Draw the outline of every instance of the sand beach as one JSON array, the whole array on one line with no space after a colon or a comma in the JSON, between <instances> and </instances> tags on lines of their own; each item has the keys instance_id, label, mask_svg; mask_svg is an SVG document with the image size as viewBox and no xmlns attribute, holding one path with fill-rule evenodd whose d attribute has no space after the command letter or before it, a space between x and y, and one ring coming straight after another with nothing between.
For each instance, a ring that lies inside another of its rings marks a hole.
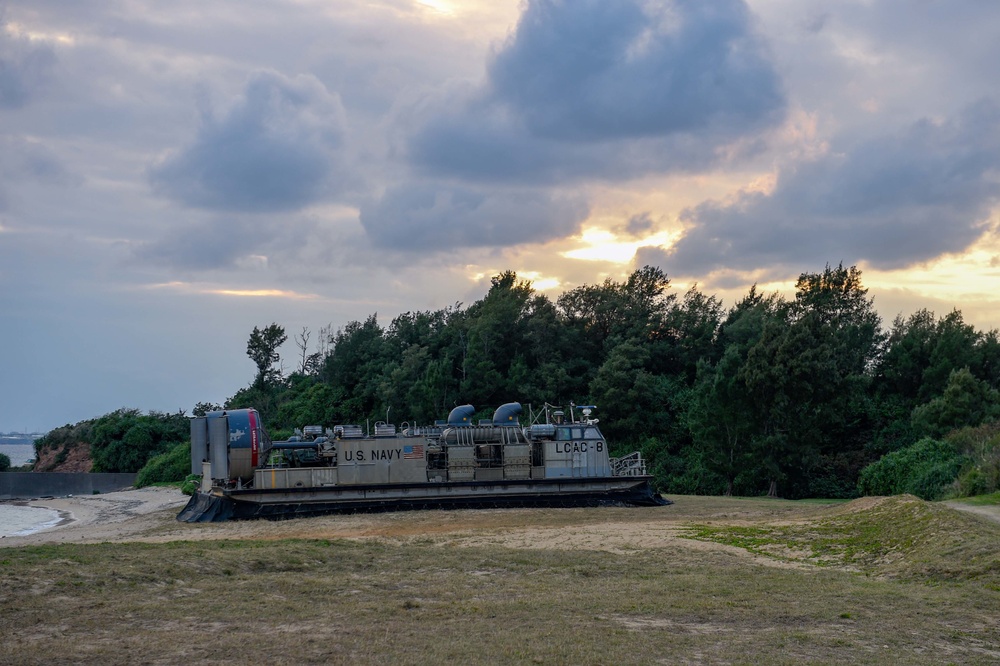
<instances>
[{"instance_id":1,"label":"sand beach","mask_svg":"<svg viewBox=\"0 0 1000 666\"><path fill-rule=\"evenodd\" d=\"M39 508L57 512L59 520L31 534L0 537L0 548L55 543L89 543L140 539L150 530L162 525L170 525L180 508L190 499L175 488L150 487L141 489L93 495L30 500L17 502L20 506Z\"/></svg>"}]
</instances>

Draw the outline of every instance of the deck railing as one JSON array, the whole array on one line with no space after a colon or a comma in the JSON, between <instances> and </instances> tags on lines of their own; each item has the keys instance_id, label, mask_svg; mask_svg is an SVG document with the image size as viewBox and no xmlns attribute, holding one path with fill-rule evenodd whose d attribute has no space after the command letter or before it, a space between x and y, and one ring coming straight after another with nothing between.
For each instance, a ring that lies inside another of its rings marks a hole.
<instances>
[{"instance_id":1,"label":"deck railing","mask_svg":"<svg viewBox=\"0 0 1000 666\"><path fill-rule=\"evenodd\" d=\"M637 451L620 458L611 458L610 462L613 476L646 476L646 466L644 461L640 452Z\"/></svg>"}]
</instances>

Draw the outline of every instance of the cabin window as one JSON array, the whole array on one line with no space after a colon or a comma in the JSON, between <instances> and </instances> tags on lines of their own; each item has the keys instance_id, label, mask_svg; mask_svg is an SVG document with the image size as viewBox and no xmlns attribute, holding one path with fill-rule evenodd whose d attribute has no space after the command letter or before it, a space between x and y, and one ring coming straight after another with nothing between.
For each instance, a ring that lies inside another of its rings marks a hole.
<instances>
[{"instance_id":1,"label":"cabin window","mask_svg":"<svg viewBox=\"0 0 1000 666\"><path fill-rule=\"evenodd\" d=\"M584 429L579 427L558 427L556 430L556 441L569 441L584 439ZM600 438L600 435L596 428L587 428L588 435L585 435L589 438ZM594 431L594 435L589 434L590 431Z\"/></svg>"},{"instance_id":2,"label":"cabin window","mask_svg":"<svg viewBox=\"0 0 1000 666\"><path fill-rule=\"evenodd\" d=\"M585 439L601 439L602 436L598 428L594 427L589 427L585 429L584 436Z\"/></svg>"}]
</instances>

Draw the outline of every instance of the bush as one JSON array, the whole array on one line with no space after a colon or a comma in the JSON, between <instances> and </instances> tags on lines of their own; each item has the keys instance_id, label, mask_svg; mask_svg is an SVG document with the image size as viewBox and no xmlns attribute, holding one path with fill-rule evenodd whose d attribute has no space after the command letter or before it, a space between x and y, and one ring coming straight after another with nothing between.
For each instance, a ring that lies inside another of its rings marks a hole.
<instances>
[{"instance_id":1,"label":"bush","mask_svg":"<svg viewBox=\"0 0 1000 666\"><path fill-rule=\"evenodd\" d=\"M6 454L0 453L0 472L5 472L9 470L11 466L11 460Z\"/></svg>"},{"instance_id":2,"label":"bush","mask_svg":"<svg viewBox=\"0 0 1000 666\"><path fill-rule=\"evenodd\" d=\"M890 453L863 469L858 482L858 490L863 495L893 495L905 493L912 493L926 500L937 499L942 494L944 487L953 482L967 460L952 444L929 438L925 438L906 448Z\"/></svg>"},{"instance_id":3,"label":"bush","mask_svg":"<svg viewBox=\"0 0 1000 666\"><path fill-rule=\"evenodd\" d=\"M1000 423L992 422L973 428L964 428L950 433L945 439L972 462L958 479L958 495L963 497L988 494L997 490L1000 485Z\"/></svg>"},{"instance_id":4,"label":"bush","mask_svg":"<svg viewBox=\"0 0 1000 666\"><path fill-rule=\"evenodd\" d=\"M182 442L175 445L165 453L155 456L148 461L137 474L135 486L140 488L157 483L178 482L184 481L190 473L190 442Z\"/></svg>"},{"instance_id":5,"label":"bush","mask_svg":"<svg viewBox=\"0 0 1000 666\"><path fill-rule=\"evenodd\" d=\"M190 473L185 479L181 487L182 494L190 496L193 495L200 485L201 477Z\"/></svg>"},{"instance_id":6,"label":"bush","mask_svg":"<svg viewBox=\"0 0 1000 666\"><path fill-rule=\"evenodd\" d=\"M179 442L189 439L190 421L182 414L169 415L155 412L143 415L136 409L121 409L97 419L92 425L91 454L94 461L94 472L138 472L153 457L167 452Z\"/></svg>"},{"instance_id":7,"label":"bush","mask_svg":"<svg viewBox=\"0 0 1000 666\"><path fill-rule=\"evenodd\" d=\"M941 499L947 488L953 484L964 462L964 458L959 456L950 460L938 463L928 467L920 468L918 473L909 481L906 491L923 499L930 501Z\"/></svg>"},{"instance_id":8,"label":"bush","mask_svg":"<svg viewBox=\"0 0 1000 666\"><path fill-rule=\"evenodd\" d=\"M989 480L981 469L974 467L968 470L959 477L958 482L958 493L960 497L969 497L991 493Z\"/></svg>"}]
</instances>

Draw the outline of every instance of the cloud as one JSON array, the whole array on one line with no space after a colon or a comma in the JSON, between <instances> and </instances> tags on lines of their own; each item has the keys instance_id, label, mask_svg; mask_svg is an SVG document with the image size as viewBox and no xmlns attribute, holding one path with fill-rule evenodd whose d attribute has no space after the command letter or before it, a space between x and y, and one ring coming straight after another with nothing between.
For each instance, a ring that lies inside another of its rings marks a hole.
<instances>
[{"instance_id":1,"label":"cloud","mask_svg":"<svg viewBox=\"0 0 1000 666\"><path fill-rule=\"evenodd\" d=\"M26 106L45 83L51 70L57 61L54 51L48 43L29 39L16 33L12 26L5 22L0 7L0 108L17 109Z\"/></svg>"},{"instance_id":2,"label":"cloud","mask_svg":"<svg viewBox=\"0 0 1000 666\"><path fill-rule=\"evenodd\" d=\"M655 224L650 212L647 211L630 216L623 226L617 232L624 233L631 237L639 237L650 232L654 228Z\"/></svg>"},{"instance_id":3,"label":"cloud","mask_svg":"<svg viewBox=\"0 0 1000 666\"><path fill-rule=\"evenodd\" d=\"M450 95L431 108L424 123L412 136L408 145L411 161L424 168L461 178L531 182L564 182L594 177L617 180L654 172L701 169L719 159L719 148L781 122L786 103L781 83L752 27L752 19L743 0L708 3L681 0L665 5L632 1L614 3L535 0L528 3L514 32L492 57L485 86L463 95Z\"/></svg>"},{"instance_id":4,"label":"cloud","mask_svg":"<svg viewBox=\"0 0 1000 666\"><path fill-rule=\"evenodd\" d=\"M529 243L539 243L574 233L588 213L586 206L581 200L527 190L490 190L474 187L411 182L391 188L376 202L361 209L361 221L372 242L379 246L403 250L442 250L469 247L505 247Z\"/></svg>"},{"instance_id":5,"label":"cloud","mask_svg":"<svg viewBox=\"0 0 1000 666\"><path fill-rule=\"evenodd\" d=\"M66 168L60 159L44 144L15 136L7 136L0 134L0 211L7 209L9 200L14 197L8 196L6 186L15 183L33 183L64 188L82 185L83 179ZM22 195L20 188L13 188L14 196Z\"/></svg>"},{"instance_id":6,"label":"cloud","mask_svg":"<svg viewBox=\"0 0 1000 666\"><path fill-rule=\"evenodd\" d=\"M207 270L231 268L255 256L266 262L263 256L267 247L279 234L281 226L269 221L252 218L248 219L217 219L189 224L172 230L168 235L156 240L140 244L136 247L135 256L142 262L182 269Z\"/></svg>"},{"instance_id":7,"label":"cloud","mask_svg":"<svg viewBox=\"0 0 1000 666\"><path fill-rule=\"evenodd\" d=\"M205 114L195 141L189 146L169 156L150 169L150 180L158 192L187 206L230 211L285 211L298 209L340 189L345 177L341 154L345 129L344 114L339 98L329 92L315 77L303 75L291 79L275 72L265 71L251 75L241 99L222 119Z\"/></svg>"},{"instance_id":8,"label":"cloud","mask_svg":"<svg viewBox=\"0 0 1000 666\"><path fill-rule=\"evenodd\" d=\"M830 153L782 172L773 193L744 192L731 202L708 202L682 212L682 219L691 227L671 251L670 266L689 274L723 268L749 269L778 264L792 267L842 261L849 263L865 261L878 268L897 268L965 249L980 236L991 209L1000 201L1000 107L992 101L981 101L966 108L955 120L944 122L918 121L904 131L859 141Z\"/></svg>"},{"instance_id":9,"label":"cloud","mask_svg":"<svg viewBox=\"0 0 1000 666\"><path fill-rule=\"evenodd\" d=\"M768 125L783 102L778 79L750 31L750 15L743 0L728 0L706 3L701 0L679 0L664 7L641 2L564 2L557 0L536 0L527 6L512 37L495 56L488 70L493 95L518 111L533 135L584 142L607 139L651 137L683 132L697 132L717 123L746 128Z\"/></svg>"},{"instance_id":10,"label":"cloud","mask_svg":"<svg viewBox=\"0 0 1000 666\"><path fill-rule=\"evenodd\" d=\"M79 184L79 177L72 175L54 153L43 144L20 137L0 135L0 174L6 180L32 180L62 186Z\"/></svg>"}]
</instances>

